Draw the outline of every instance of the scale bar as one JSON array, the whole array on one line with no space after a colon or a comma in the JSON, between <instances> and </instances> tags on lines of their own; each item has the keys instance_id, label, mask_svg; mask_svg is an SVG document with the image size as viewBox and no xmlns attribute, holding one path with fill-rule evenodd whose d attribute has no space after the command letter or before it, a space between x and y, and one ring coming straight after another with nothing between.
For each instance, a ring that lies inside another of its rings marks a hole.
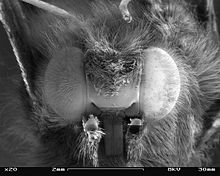
<instances>
[{"instance_id":1,"label":"scale bar","mask_svg":"<svg viewBox=\"0 0 220 176\"><path fill-rule=\"evenodd\" d=\"M67 171L72 170L139 170L144 171L144 168L67 168Z\"/></svg>"}]
</instances>

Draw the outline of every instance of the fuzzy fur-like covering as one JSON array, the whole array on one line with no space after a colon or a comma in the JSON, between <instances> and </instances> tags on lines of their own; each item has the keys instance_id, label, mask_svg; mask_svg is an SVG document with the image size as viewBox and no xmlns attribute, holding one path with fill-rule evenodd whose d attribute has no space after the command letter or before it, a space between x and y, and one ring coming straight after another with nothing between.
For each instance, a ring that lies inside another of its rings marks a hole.
<instances>
[{"instance_id":1,"label":"fuzzy fur-like covering","mask_svg":"<svg viewBox=\"0 0 220 176\"><path fill-rule=\"evenodd\" d=\"M185 166L205 166L209 164L209 150L212 145L212 138L203 144L204 124L209 116L205 113L209 108L220 96L220 69L219 46L215 40L212 31L206 30L198 20L190 6L182 0L171 1L167 0L162 3L155 1L153 5L148 1L131 1L130 10L133 20L129 25L124 21L116 4L109 1L93 1L89 7L90 16L80 11L74 12L79 21L70 18L58 17L41 11L31 12L27 10L31 35L27 40L32 49L34 66L33 77L34 92L39 100L32 105L24 92L12 92L8 102L2 98L0 121L0 147L4 149L9 156L13 158L9 165L23 166L83 166L74 155L77 145L76 140L82 130L79 122L67 120L54 113L44 99L43 82L46 66L52 57L55 51L68 47L79 47L85 55L85 62L87 52L93 52L95 56L104 58L117 56L125 60L129 57L140 57L143 50L153 46L164 49L172 56L178 67L181 79L181 93L175 108L165 117L158 121L146 121L146 131L141 140L143 147L142 155L137 163L128 161L122 157L106 157L103 152L99 152L99 167L106 167L143 166L147 167L154 166L176 167ZM0 163L1 167L9 164ZM65 7L65 3L61 4Z\"/></svg>"}]
</instances>

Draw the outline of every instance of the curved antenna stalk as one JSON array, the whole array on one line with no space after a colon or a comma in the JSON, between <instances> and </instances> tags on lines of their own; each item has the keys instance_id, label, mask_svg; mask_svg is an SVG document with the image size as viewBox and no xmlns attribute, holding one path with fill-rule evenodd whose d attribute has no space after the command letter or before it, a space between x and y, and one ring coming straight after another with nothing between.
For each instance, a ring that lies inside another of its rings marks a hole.
<instances>
[{"instance_id":1,"label":"curved antenna stalk","mask_svg":"<svg viewBox=\"0 0 220 176\"><path fill-rule=\"evenodd\" d=\"M132 20L132 17L128 9L128 5L131 0L122 0L119 6L119 8L122 14L124 20L128 22L129 24Z\"/></svg>"},{"instance_id":2,"label":"curved antenna stalk","mask_svg":"<svg viewBox=\"0 0 220 176\"><path fill-rule=\"evenodd\" d=\"M47 11L60 16L69 17L73 17L73 15L63 9L60 8L54 5L44 2L40 0L20 0L26 3L30 4L39 8Z\"/></svg>"},{"instance_id":3,"label":"curved antenna stalk","mask_svg":"<svg viewBox=\"0 0 220 176\"><path fill-rule=\"evenodd\" d=\"M10 15L14 17L19 18L22 23L23 30L24 30L27 34L28 30L27 26L25 22L25 17L21 9L20 5L17 1L13 1L13 3L10 1L3 1L5 2L0 2L0 19L7 34L14 53L20 69L21 71L22 77L27 91L32 100L35 100L35 97L32 92L30 86L28 82L27 73L22 61L22 57L24 56L24 52L21 47L21 45L23 42L19 40L19 39L17 36L16 29L17 29L19 25L18 24L14 19L13 23L8 16L8 13L10 13ZM16 16L15 13L19 13L19 16Z\"/></svg>"}]
</instances>

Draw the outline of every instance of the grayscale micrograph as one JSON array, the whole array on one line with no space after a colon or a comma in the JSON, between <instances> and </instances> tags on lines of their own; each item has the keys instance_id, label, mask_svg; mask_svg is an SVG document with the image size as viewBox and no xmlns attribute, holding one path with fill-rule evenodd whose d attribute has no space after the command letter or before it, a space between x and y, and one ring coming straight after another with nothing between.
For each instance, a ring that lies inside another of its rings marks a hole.
<instances>
[{"instance_id":1,"label":"grayscale micrograph","mask_svg":"<svg viewBox=\"0 0 220 176\"><path fill-rule=\"evenodd\" d=\"M19 167L147 167L220 167L220 43L218 30L220 22L220 2L216 0L69 0L0 0L0 167L14 166Z\"/></svg>"}]
</instances>

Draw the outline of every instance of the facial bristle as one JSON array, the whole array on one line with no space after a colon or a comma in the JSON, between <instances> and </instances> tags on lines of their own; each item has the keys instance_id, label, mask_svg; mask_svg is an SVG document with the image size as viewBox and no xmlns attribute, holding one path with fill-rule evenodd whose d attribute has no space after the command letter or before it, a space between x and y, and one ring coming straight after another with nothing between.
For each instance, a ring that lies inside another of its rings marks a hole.
<instances>
[{"instance_id":1,"label":"facial bristle","mask_svg":"<svg viewBox=\"0 0 220 176\"><path fill-rule=\"evenodd\" d=\"M75 156L77 156L78 160L78 161L82 161L83 166L91 166L98 167L98 151L99 143L104 133L101 128L99 128L95 130L90 130L90 128L86 128L86 124L83 120L83 127L84 129L79 136L77 140L78 146L77 144L77 148L75 152ZM91 117L87 120L90 121L93 119L94 120L99 120L93 117Z\"/></svg>"},{"instance_id":2,"label":"facial bristle","mask_svg":"<svg viewBox=\"0 0 220 176\"><path fill-rule=\"evenodd\" d=\"M136 134L127 133L126 137L127 147L128 145L127 150L127 160L129 161L138 162L140 159L142 155L142 152L144 147L142 143L142 135Z\"/></svg>"}]
</instances>

